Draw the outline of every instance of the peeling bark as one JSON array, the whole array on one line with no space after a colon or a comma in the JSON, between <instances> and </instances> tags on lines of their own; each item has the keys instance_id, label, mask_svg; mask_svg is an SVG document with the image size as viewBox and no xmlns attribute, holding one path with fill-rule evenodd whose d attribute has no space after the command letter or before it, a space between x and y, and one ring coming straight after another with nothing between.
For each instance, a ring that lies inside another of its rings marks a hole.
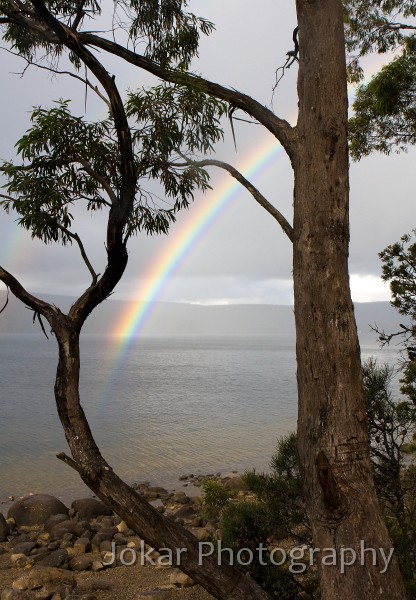
<instances>
[{"instance_id":1,"label":"peeling bark","mask_svg":"<svg viewBox=\"0 0 416 600\"><path fill-rule=\"evenodd\" d=\"M347 91L341 2L337 0L306 1L297 0L300 46L298 148L295 161L294 226L294 251L293 264L297 350L299 411L298 416L298 442L308 514L312 525L314 545L319 548L335 548L339 556L341 548L353 548L359 557L361 539L367 547L390 549L391 543L382 519L373 483L366 426L359 346L349 285L348 262L349 230L348 201ZM339 566L322 566L320 570L322 600L371 599L405 599L405 594L396 562L391 564L387 573L380 574L381 566L372 566L372 556L367 554L365 568L358 560L341 574Z\"/></svg>"}]
</instances>

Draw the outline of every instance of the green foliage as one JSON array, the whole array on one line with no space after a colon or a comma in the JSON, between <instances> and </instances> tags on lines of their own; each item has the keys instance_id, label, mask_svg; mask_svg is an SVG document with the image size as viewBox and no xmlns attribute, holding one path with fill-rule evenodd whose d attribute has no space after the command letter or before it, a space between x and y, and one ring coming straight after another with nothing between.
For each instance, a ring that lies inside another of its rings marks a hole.
<instances>
[{"instance_id":1,"label":"green foliage","mask_svg":"<svg viewBox=\"0 0 416 600\"><path fill-rule=\"evenodd\" d=\"M212 23L185 10L188 2L181 0L114 0L113 23L116 31L118 26L128 33L135 47L143 44L145 55L167 68L187 69L193 57L197 55L200 34L209 35L215 27ZM33 61L41 49L49 60L56 60L65 49L54 41L50 43L46 37L32 29L13 24L6 24L4 38L18 53ZM101 3L96 0L87 0L80 5L79 0L46 0L45 4L53 16L70 27L79 27L87 17L93 18L101 14ZM0 16L12 16L15 11L14 3L3 0L0 4ZM33 16L33 7L29 1L22 1L23 15L29 19ZM71 55L72 61L78 69L80 64L76 56Z\"/></svg>"},{"instance_id":2,"label":"green foliage","mask_svg":"<svg viewBox=\"0 0 416 600\"><path fill-rule=\"evenodd\" d=\"M271 597L288 598L318 597L317 581L312 571L305 577L290 573L284 566L270 568L269 556L272 548L277 545L289 547L294 544L313 544L304 504L296 445L296 433L279 440L276 452L272 459L270 474L259 474L252 470L245 474L245 482L256 497L255 501L244 500L226 504L221 513L221 523L222 539L225 546L237 551L242 548L250 548L257 557L255 550L261 542L266 549L263 558L264 566L257 560L242 569L258 581ZM394 370L387 365L379 366L373 359L363 365L364 388L369 431L370 449L377 491L384 517L390 533L409 596L412 600L416 599L416 587L413 576L416 565L416 467L408 462L405 451L416 430L416 407L407 399L396 400L391 393L391 386Z\"/></svg>"},{"instance_id":3,"label":"green foliage","mask_svg":"<svg viewBox=\"0 0 416 600\"><path fill-rule=\"evenodd\" d=\"M390 288L393 299L391 303L398 311L402 315L408 316L412 321L416 320L416 243L411 243L411 235L406 234L401 237L400 241L389 246L379 253L382 263L382 277L383 281L390 282ZM412 232L415 234L416 230Z\"/></svg>"},{"instance_id":4,"label":"green foliage","mask_svg":"<svg viewBox=\"0 0 416 600\"><path fill-rule=\"evenodd\" d=\"M215 27L212 23L184 10L188 2L180 0L133 0L126 2L118 0L117 4L128 10L131 17L130 30L130 36L135 44L147 37L146 55L165 67L187 69L192 58L197 55L199 42L200 34L209 35Z\"/></svg>"},{"instance_id":5,"label":"green foliage","mask_svg":"<svg viewBox=\"0 0 416 600\"><path fill-rule=\"evenodd\" d=\"M216 142L222 139L223 134L219 119L225 112L225 104L206 95L199 89L167 84L163 84L148 90L141 90L129 93L126 106L127 114L134 124L133 137L136 154L141 157L137 173L161 181L166 195L175 199L175 210L188 205L193 196L193 190L198 189L204 191L209 188L207 173L204 169L185 163L181 153L189 155L195 152L209 153Z\"/></svg>"},{"instance_id":6,"label":"green foliage","mask_svg":"<svg viewBox=\"0 0 416 600\"><path fill-rule=\"evenodd\" d=\"M371 3L366 0L344 0L347 49L351 51L359 51L360 57L373 51L384 53L401 45L406 40L409 30L412 36L412 29L407 27L409 18L416 17L416 2L412 0L377 0Z\"/></svg>"},{"instance_id":7,"label":"green foliage","mask_svg":"<svg viewBox=\"0 0 416 600\"><path fill-rule=\"evenodd\" d=\"M271 462L271 474L257 473L253 470L245 473L245 481L250 490L254 492L261 503L267 507L268 521L267 527L271 536L276 539L295 539L300 543L306 543L311 540L308 521L306 517L302 489L302 482L299 470L299 464L296 443L296 434L292 433L278 441L276 452L273 456Z\"/></svg>"},{"instance_id":8,"label":"green foliage","mask_svg":"<svg viewBox=\"0 0 416 600\"><path fill-rule=\"evenodd\" d=\"M288 570L288 565L276 566L270 559L270 553L274 547L283 544L287 548L296 544L311 543L311 537L308 520L305 513L296 443L296 435L293 433L278 441L276 452L271 460L271 474L258 473L253 470L246 472L244 479L251 492L255 494L256 500L244 500L228 503L221 512L221 528L223 544L236 552L242 548L248 548L253 552L254 560L250 565L242 566L243 571L250 574L272 597L290 599L315 597L316 585L315 576L309 573L306 578L302 576L302 585L296 575ZM257 549L261 543L263 548L261 559Z\"/></svg>"},{"instance_id":9,"label":"green foliage","mask_svg":"<svg viewBox=\"0 0 416 600\"><path fill-rule=\"evenodd\" d=\"M62 45L48 42L47 38L40 32L20 25L12 24L5 24L3 39L10 44L12 48L28 60L33 61L40 50L53 62L62 54L63 49ZM81 23L86 16L92 18L101 14L101 9L100 2L96 0L85 0L81 13L79 0L46 0L43 2L55 17L70 26L79 18ZM0 0L0 16L12 16L16 9L15 3L9 2L6 0ZM26 0L23 0L20 4L23 17L29 19L33 17L34 13L33 5ZM80 64L75 56L71 55L70 58L75 65L79 68Z\"/></svg>"},{"instance_id":10,"label":"green foliage","mask_svg":"<svg viewBox=\"0 0 416 600\"><path fill-rule=\"evenodd\" d=\"M35 108L31 116L32 126L15 146L23 164L4 162L1 168L8 181L4 186L8 196L0 202L5 211L16 210L19 224L30 231L33 237L49 242L72 243L73 205L80 201L90 211L110 206L119 196L121 189L121 167L117 139L111 118L93 124L71 114L68 101L61 100L51 109ZM136 199L132 207L126 228L126 237L143 230L149 233L167 233L170 223L175 220L175 213L193 200L196 189L203 191L209 188L208 175L205 170L184 162L178 152L182 144L192 151L208 152L222 136L219 120L224 110L222 103L206 97L202 92L174 86L160 86L153 89L129 95L127 110L131 120L137 178ZM172 207L164 209L143 186L150 180L156 180L161 184L166 197L173 200Z\"/></svg>"},{"instance_id":11,"label":"green foliage","mask_svg":"<svg viewBox=\"0 0 416 600\"><path fill-rule=\"evenodd\" d=\"M416 86L416 42L414 17L416 16L416 1L380 0L371 3L366 0L344 0L346 43L349 54L349 74L351 82L359 82L364 77L359 58L373 52L384 53L395 50L395 58L375 75L370 83L359 88L353 106L355 114L350 121L351 155L357 160L374 151L389 153L394 149L399 151L416 142L415 130L416 120L415 94Z\"/></svg>"},{"instance_id":12,"label":"green foliage","mask_svg":"<svg viewBox=\"0 0 416 600\"><path fill-rule=\"evenodd\" d=\"M202 499L202 516L207 520L213 522L218 520L223 509L228 502L234 495L232 491L224 486L223 484L215 480L206 478L203 482L202 487L203 492Z\"/></svg>"},{"instance_id":13,"label":"green foliage","mask_svg":"<svg viewBox=\"0 0 416 600\"><path fill-rule=\"evenodd\" d=\"M358 160L374 151L378 151L388 154L394 149L398 151L406 149L407 144L416 144L416 41L412 38L401 55L379 71L368 85L359 86L353 106L356 115L349 120L350 146L351 154L354 159Z\"/></svg>"},{"instance_id":14,"label":"green foliage","mask_svg":"<svg viewBox=\"0 0 416 600\"><path fill-rule=\"evenodd\" d=\"M405 394L416 404L416 295L416 243L412 241L412 235L406 234L401 237L400 241L390 245L379 254L382 261L382 279L390 284L392 299L391 304L397 309L400 314L409 318L410 324L400 324L401 330L395 333L387 335L382 331L380 338L383 343L388 343L394 336L401 338L404 358L402 366L401 391Z\"/></svg>"},{"instance_id":15,"label":"green foliage","mask_svg":"<svg viewBox=\"0 0 416 600\"><path fill-rule=\"evenodd\" d=\"M119 183L117 145L111 140L111 126L109 120L96 123L87 123L82 118L71 115L68 101L59 101L53 109L34 108L31 119L33 126L16 144L17 151L24 163L17 166L10 162L4 163L2 169L8 180L5 187L10 198L2 200L1 205L6 211L15 210L19 217L18 222L35 236L46 243L59 240L64 245L72 241L68 233L73 221L71 206L78 201L84 202L89 210L97 210L108 204L109 200L99 180L104 177L110 186L116 191Z\"/></svg>"},{"instance_id":16,"label":"green foliage","mask_svg":"<svg viewBox=\"0 0 416 600\"><path fill-rule=\"evenodd\" d=\"M221 521L222 540L223 546L232 550L235 556L240 549L249 549L255 559L246 565L240 565L241 569L252 577L273 597L290 600L305 598L294 576L284 567L275 566L270 559L270 552L271 548L268 543L270 536L270 516L267 505L261 502L242 501L227 505L222 514ZM262 543L261 561L258 550ZM241 562L246 561L243 553Z\"/></svg>"},{"instance_id":17,"label":"green foliage","mask_svg":"<svg viewBox=\"0 0 416 600\"><path fill-rule=\"evenodd\" d=\"M405 583L410 598L416 599L416 587L413 575L416 565L416 467L408 462L405 453L407 443L416 433L416 406L407 399L394 400L391 391L391 381L395 371L387 365L379 367L374 360L370 360L363 365L363 374L370 442L370 450L377 493Z\"/></svg>"},{"instance_id":18,"label":"green foliage","mask_svg":"<svg viewBox=\"0 0 416 600\"><path fill-rule=\"evenodd\" d=\"M374 467L375 483L378 491L385 501L393 506L401 502L401 475L403 468L403 448L409 442L409 437L416 429L416 406L411 402L405 399L398 401L393 398L391 391L391 382L394 375L394 369L386 365L379 367L375 360L371 359L363 364L363 373L372 462Z\"/></svg>"}]
</instances>

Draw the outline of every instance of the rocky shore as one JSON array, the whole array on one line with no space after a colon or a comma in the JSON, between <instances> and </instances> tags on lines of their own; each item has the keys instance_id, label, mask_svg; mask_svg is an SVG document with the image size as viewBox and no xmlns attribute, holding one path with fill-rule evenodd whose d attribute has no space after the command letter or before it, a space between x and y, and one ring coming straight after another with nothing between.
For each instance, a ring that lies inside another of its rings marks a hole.
<instances>
[{"instance_id":1,"label":"rocky shore","mask_svg":"<svg viewBox=\"0 0 416 600\"><path fill-rule=\"evenodd\" d=\"M170 600L208 600L212 597L181 571L144 543L111 509L95 498L75 499L69 507L54 496L35 494L14 501L4 516L0 511L0 600L119 600ZM179 480L188 490L173 492L144 483L134 485L137 491L155 505L158 510L190 530L200 542L218 537L215 523L208 523L203 516L197 494L204 476L182 475ZM241 477L223 478L218 474L207 476L217 479L240 494L244 494Z\"/></svg>"}]
</instances>

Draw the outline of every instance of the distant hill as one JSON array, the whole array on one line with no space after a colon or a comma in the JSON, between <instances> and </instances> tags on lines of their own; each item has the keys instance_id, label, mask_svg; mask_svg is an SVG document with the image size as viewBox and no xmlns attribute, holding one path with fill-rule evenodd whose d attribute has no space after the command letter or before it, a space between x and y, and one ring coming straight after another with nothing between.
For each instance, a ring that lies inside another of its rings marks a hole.
<instances>
[{"instance_id":1,"label":"distant hill","mask_svg":"<svg viewBox=\"0 0 416 600\"><path fill-rule=\"evenodd\" d=\"M294 322L293 307L285 305L244 305L206 306L177 303L155 303L141 335L148 337L172 337L191 336L195 337L216 336L277 336L294 337ZM358 329L361 341L372 342L377 338L371 330L370 325L376 324L387 331L395 331L402 319L387 301L375 303L355 303L355 309ZM131 312L137 303L109 299L99 306L88 319L84 328L84 333L95 334L109 334L113 332L120 316ZM0 316L0 333L32 333L39 329L38 325L32 325L32 313L11 295L8 306ZM45 300L55 304L64 310L69 308L73 299L61 296L42 296ZM4 304L5 294L0 292L0 306Z\"/></svg>"}]
</instances>

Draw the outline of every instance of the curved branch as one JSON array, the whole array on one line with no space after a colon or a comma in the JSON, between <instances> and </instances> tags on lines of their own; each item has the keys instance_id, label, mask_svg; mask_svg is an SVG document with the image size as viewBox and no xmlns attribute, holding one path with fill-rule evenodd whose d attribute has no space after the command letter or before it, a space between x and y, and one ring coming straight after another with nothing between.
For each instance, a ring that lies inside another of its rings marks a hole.
<instances>
[{"instance_id":1,"label":"curved branch","mask_svg":"<svg viewBox=\"0 0 416 600\"><path fill-rule=\"evenodd\" d=\"M103 177L96 172L86 160L77 157L77 161L81 164L84 170L94 179L101 184L103 188L107 193L113 205L118 202L118 198L111 187L108 181Z\"/></svg>"},{"instance_id":2,"label":"curved branch","mask_svg":"<svg viewBox=\"0 0 416 600\"><path fill-rule=\"evenodd\" d=\"M106 92L111 105L111 109L120 148L122 182L118 210L110 211L110 222L114 227L111 237L107 241L109 247L116 243L114 236L121 240L122 229L126 222L134 200L136 185L136 177L134 161L133 147L130 130L122 99L115 83L115 78L111 76L103 66L85 46L79 34L57 20L49 11L42 0L30 0L40 18L57 36L60 42L76 54L102 85Z\"/></svg>"},{"instance_id":3,"label":"curved branch","mask_svg":"<svg viewBox=\"0 0 416 600\"><path fill-rule=\"evenodd\" d=\"M59 43L64 45L79 57L84 64L93 74L104 88L111 105L111 111L117 135L120 154L121 176L121 184L117 202L113 203L110 210L107 229L107 248L108 264L100 280L85 291L72 306L68 315L77 327L81 327L83 323L93 309L111 293L121 277L127 264L128 257L123 236L123 232L134 204L137 180L131 133L123 103L114 78L85 46L78 33L60 22L52 15L42 0L30 0L39 18L58 39ZM25 27L30 27L30 23L25 22Z\"/></svg>"},{"instance_id":4,"label":"curved branch","mask_svg":"<svg viewBox=\"0 0 416 600\"><path fill-rule=\"evenodd\" d=\"M56 318L64 316L59 309L54 305L44 301L29 293L12 274L7 271L0 266L0 279L21 302L46 318L53 329Z\"/></svg>"},{"instance_id":5,"label":"curved branch","mask_svg":"<svg viewBox=\"0 0 416 600\"><path fill-rule=\"evenodd\" d=\"M73 233L69 230L57 222L54 221L55 226L71 238L75 240L80 250L81 255L92 277L92 285L97 284L98 276L93 268L91 263L89 260L82 242L78 234L77 233Z\"/></svg>"},{"instance_id":6,"label":"curved branch","mask_svg":"<svg viewBox=\"0 0 416 600\"><path fill-rule=\"evenodd\" d=\"M43 65L33 61L19 53L11 50L3 46L0 46L0 50L2 50L12 55L22 59L26 61L26 66L22 73L16 73L22 77L25 73L29 66L33 66L43 70L45 70L57 75L67 75L78 80L87 86L105 103L111 111L111 106L108 100L100 91L97 86L95 86L87 79L89 78L84 78L70 71L65 70L61 70L55 69L50 66ZM1 18L0 23L1 25Z\"/></svg>"},{"instance_id":7,"label":"curved branch","mask_svg":"<svg viewBox=\"0 0 416 600\"><path fill-rule=\"evenodd\" d=\"M182 85L194 86L210 95L227 102L233 107L242 110L260 122L279 140L291 159L293 158L296 148L296 130L286 120L279 118L269 109L247 95L195 75L167 69L153 61L126 48L114 42L91 33L80 33L79 38L82 43L101 49L149 72L161 79L175 84Z\"/></svg>"},{"instance_id":8,"label":"curved branch","mask_svg":"<svg viewBox=\"0 0 416 600\"><path fill-rule=\"evenodd\" d=\"M260 205L278 222L284 232L293 244L294 235L293 228L281 212L272 205L251 182L246 179L239 171L229 164L224 162L212 159L207 159L199 161L192 161L182 155L187 164L194 165L199 167L212 166L218 167L227 171L249 191L256 201Z\"/></svg>"}]
</instances>

